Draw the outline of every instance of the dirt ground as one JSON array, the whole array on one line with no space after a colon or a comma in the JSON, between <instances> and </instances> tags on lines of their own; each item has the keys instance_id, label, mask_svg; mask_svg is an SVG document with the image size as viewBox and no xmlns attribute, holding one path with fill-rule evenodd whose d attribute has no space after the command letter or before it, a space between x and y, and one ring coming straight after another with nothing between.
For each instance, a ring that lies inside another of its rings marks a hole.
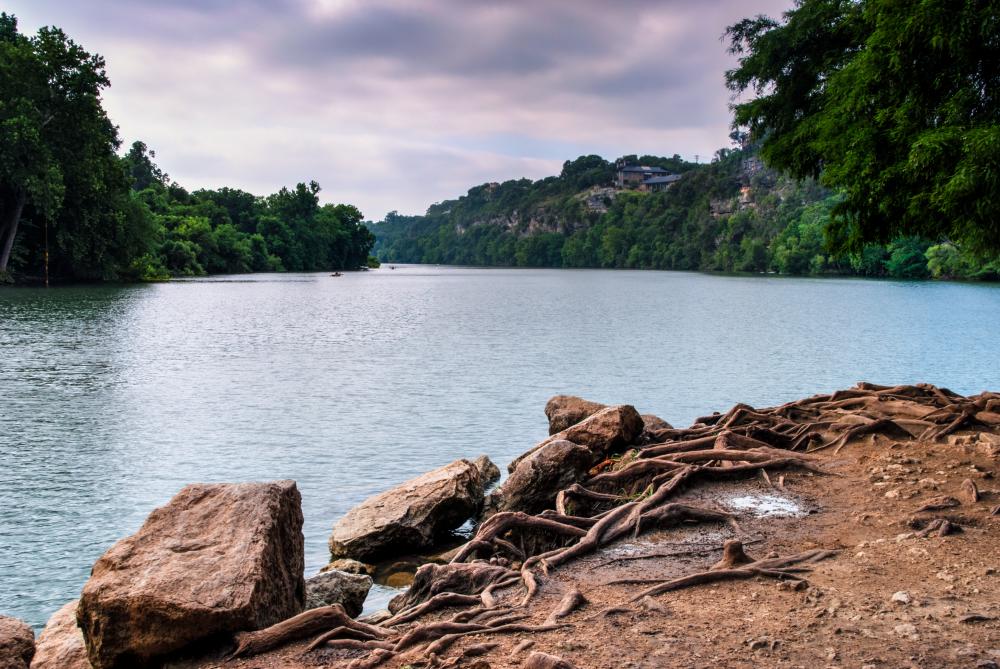
<instances>
[{"instance_id":1,"label":"dirt ground","mask_svg":"<svg viewBox=\"0 0 1000 669\"><path fill-rule=\"evenodd\" d=\"M892 667L1000 668L1000 507L1000 438L962 431L938 443L911 442L904 445L878 434L854 440L835 456L824 451L821 465L830 475L788 470L781 476L690 487L675 500L736 513L739 528L704 523L649 533L610 545L542 577L539 594L529 603L530 623L541 624L567 591L577 587L590 601L561 620L566 628L528 635L481 634L461 638L446 654L454 658L472 644L498 643L482 656L464 659L455 666L497 669L520 667L534 650L559 656L582 669L632 669L662 667L757 667L882 669ZM706 570L719 559L724 539L741 538L751 558L792 554L815 548L838 549L837 555L811 566L806 585L761 578L701 585L630 603L643 583L609 583L621 580L662 580ZM305 641L260 656L216 666L239 668L344 667L364 651L322 650L304 653ZM934 519L946 519L963 529L955 534L919 536L918 532ZM962 502L944 510L917 512L920 507L944 495ZM977 485L981 500L972 503L962 485L968 479ZM522 591L518 586L499 593L501 601L515 602ZM429 615L422 622L452 616L456 608ZM405 668L407 661L396 659L380 666Z\"/></svg>"}]
</instances>

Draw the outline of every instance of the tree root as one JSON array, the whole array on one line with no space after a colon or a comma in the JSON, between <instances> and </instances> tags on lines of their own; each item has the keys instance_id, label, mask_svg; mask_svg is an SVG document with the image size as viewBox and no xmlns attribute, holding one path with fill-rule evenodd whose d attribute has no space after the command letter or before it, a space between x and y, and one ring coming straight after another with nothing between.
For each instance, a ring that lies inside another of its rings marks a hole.
<instances>
[{"instance_id":1,"label":"tree root","mask_svg":"<svg viewBox=\"0 0 1000 669\"><path fill-rule=\"evenodd\" d=\"M647 596L653 597L667 592L712 582L734 579L745 579L761 576L799 582L806 581L797 574L809 569L795 566L815 563L834 555L838 551L824 550L814 550L790 556L775 558L767 558L750 562L737 567L724 567L724 560L708 570L690 575L665 581L660 581L631 598L629 602L635 602ZM738 546L738 554L746 557L742 550L742 546ZM729 552L736 557L737 549L733 547Z\"/></svg>"},{"instance_id":2,"label":"tree root","mask_svg":"<svg viewBox=\"0 0 1000 669\"><path fill-rule=\"evenodd\" d=\"M545 620L545 625L553 625L560 619L565 617L578 608L588 603L588 599L574 586L562 599L556 609L553 610Z\"/></svg>"},{"instance_id":3,"label":"tree root","mask_svg":"<svg viewBox=\"0 0 1000 669\"><path fill-rule=\"evenodd\" d=\"M331 629L341 627L367 635L371 638L386 638L390 633L378 627L355 621L348 616L340 604L309 610L262 630L237 634L237 647L226 659L232 659L259 654L292 641L306 638Z\"/></svg>"}]
</instances>

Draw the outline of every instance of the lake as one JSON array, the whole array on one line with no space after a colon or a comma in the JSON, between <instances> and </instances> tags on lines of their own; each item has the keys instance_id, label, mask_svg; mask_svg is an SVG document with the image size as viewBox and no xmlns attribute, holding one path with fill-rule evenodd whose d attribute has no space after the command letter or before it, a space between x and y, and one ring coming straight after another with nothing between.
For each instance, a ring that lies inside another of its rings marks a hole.
<instances>
[{"instance_id":1,"label":"lake","mask_svg":"<svg viewBox=\"0 0 1000 669\"><path fill-rule=\"evenodd\" d=\"M116 540L136 530L148 513L189 482L295 478L304 498L307 576L326 564L329 528L350 507L373 493L457 458L488 453L500 467L547 435L544 402L554 394L569 393L608 403L629 403L678 425L739 402L765 406L849 386L862 379L884 384L930 382L967 394L1000 387L1000 285L718 276L677 272L574 270L514 270L416 266L383 269L334 278L324 274L240 275L148 285L0 289L0 611L40 627L59 606L77 596L95 559Z\"/></svg>"}]
</instances>

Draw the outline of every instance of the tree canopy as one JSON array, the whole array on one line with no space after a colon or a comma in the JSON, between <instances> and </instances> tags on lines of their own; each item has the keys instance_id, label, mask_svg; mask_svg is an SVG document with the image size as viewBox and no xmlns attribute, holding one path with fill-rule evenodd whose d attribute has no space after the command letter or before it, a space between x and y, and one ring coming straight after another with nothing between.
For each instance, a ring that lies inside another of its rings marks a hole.
<instances>
[{"instance_id":1,"label":"tree canopy","mask_svg":"<svg viewBox=\"0 0 1000 669\"><path fill-rule=\"evenodd\" d=\"M42 273L66 280L163 279L172 275L281 270L310 271L354 269L367 265L374 238L362 222L362 214L352 205L320 205L315 181L262 198L238 189L199 190L191 193L169 178L154 162L155 154L142 142L134 142L124 157L116 155L121 143L118 132L102 108L100 92L110 84L102 57L88 53L57 28L41 28L34 37L20 34L15 17L0 12L0 282L12 277L40 277Z\"/></svg>"},{"instance_id":2,"label":"tree canopy","mask_svg":"<svg viewBox=\"0 0 1000 669\"><path fill-rule=\"evenodd\" d=\"M979 251L1000 251L1000 1L991 0L799 0L780 22L764 16L745 19L727 29L731 52L739 56L738 66L726 74L728 86L737 94L749 91L756 97L734 105L734 126L748 128L752 139L760 142L764 160L797 178L815 177L843 194L827 225L827 240L834 248L859 250L868 242L887 242L901 236L919 236Z\"/></svg>"},{"instance_id":3,"label":"tree canopy","mask_svg":"<svg viewBox=\"0 0 1000 669\"><path fill-rule=\"evenodd\" d=\"M53 270L79 278L112 278L148 245L153 230L129 197L129 184L116 153L119 143L117 131L101 107L100 90L109 85L102 57L88 53L57 28L41 28L33 38L18 33L16 17L0 12L0 166L0 274L6 273L20 231L22 264L37 265L39 257L50 248Z\"/></svg>"}]
</instances>

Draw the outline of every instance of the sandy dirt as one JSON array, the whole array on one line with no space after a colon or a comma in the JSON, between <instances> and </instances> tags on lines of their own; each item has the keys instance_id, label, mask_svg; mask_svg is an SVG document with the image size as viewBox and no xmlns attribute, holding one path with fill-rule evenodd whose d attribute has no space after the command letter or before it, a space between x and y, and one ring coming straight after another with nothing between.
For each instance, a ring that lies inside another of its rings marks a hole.
<instances>
[{"instance_id":1,"label":"sandy dirt","mask_svg":"<svg viewBox=\"0 0 1000 669\"><path fill-rule=\"evenodd\" d=\"M564 658L581 669L677 667L779 667L800 668L967 667L985 669L1000 666L1000 516L990 513L1000 505L1000 442L995 436L961 431L938 443L899 443L880 435L859 438L835 455L824 451L822 465L830 476L792 470L742 481L693 485L675 500L737 513L739 529L706 523L650 533L611 544L542 578L540 591L528 606L529 621L540 625L569 589L578 588L590 602L563 618L567 626L555 631L525 635L483 634L461 638L445 655L453 659L473 644L500 644L480 657L462 659L453 666L498 669L520 667L531 652L540 651ZM762 578L702 585L635 602L629 600L645 587L642 583L608 584L613 581L668 579L705 570L720 558L723 540L741 538L751 558L792 554L815 548L836 549L841 552L812 566L807 585ZM303 653L306 643L301 641L265 655L213 666L265 669L285 667L344 667L364 651L324 650ZM939 517L963 528L946 536L918 536L918 531ZM960 506L920 513L919 507L944 495L961 500ZM963 481L972 480L981 492L978 503L963 497ZM501 602L515 603L523 591L518 586L501 592ZM394 660L381 667L429 666L418 660ZM450 617L457 608L426 615L422 622ZM643 558L659 552L675 555Z\"/></svg>"}]
</instances>

